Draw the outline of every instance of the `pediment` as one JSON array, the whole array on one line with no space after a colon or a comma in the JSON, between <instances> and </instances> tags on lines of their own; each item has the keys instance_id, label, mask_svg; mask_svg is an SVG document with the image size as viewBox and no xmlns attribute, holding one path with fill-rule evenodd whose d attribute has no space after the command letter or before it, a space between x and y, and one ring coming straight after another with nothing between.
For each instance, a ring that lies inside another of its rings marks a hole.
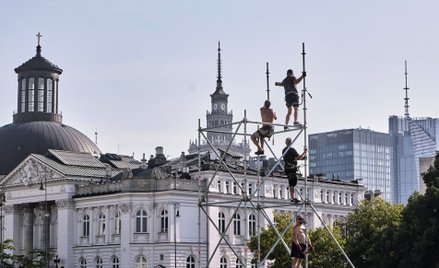
<instances>
[{"instance_id":1,"label":"pediment","mask_svg":"<svg viewBox=\"0 0 439 268\"><path fill-rule=\"evenodd\" d=\"M27 186L40 183L45 180L49 182L52 180L58 180L65 177L65 176L48 165L37 158L33 155L30 155L24 160L10 173L2 180L1 184L4 186Z\"/></svg>"}]
</instances>

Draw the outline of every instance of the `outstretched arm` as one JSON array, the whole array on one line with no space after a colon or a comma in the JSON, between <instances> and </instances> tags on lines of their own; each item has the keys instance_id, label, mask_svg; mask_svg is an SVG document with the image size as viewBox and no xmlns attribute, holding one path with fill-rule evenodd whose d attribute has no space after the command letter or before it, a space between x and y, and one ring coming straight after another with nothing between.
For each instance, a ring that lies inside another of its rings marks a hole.
<instances>
[{"instance_id":1,"label":"outstretched arm","mask_svg":"<svg viewBox=\"0 0 439 268\"><path fill-rule=\"evenodd\" d=\"M296 157L296 160L304 160L306 156L307 150L307 148L305 148L302 154Z\"/></svg>"}]
</instances>

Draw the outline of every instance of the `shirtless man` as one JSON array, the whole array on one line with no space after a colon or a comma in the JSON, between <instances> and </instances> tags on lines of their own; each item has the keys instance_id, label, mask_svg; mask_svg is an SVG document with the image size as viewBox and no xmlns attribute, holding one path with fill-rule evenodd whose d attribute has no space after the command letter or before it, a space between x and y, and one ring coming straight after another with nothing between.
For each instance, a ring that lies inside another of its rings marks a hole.
<instances>
[{"instance_id":1,"label":"shirtless man","mask_svg":"<svg viewBox=\"0 0 439 268\"><path fill-rule=\"evenodd\" d=\"M287 108L287 112L284 129L287 131L290 118L292 111L292 106L294 109L294 115L293 113L294 121L294 125L301 125L298 121L298 117L299 97L298 91L296 85L301 82L306 75L306 71L301 74L303 75L298 78L295 77L292 70L290 68L287 72L287 77L281 82L276 82L275 85L284 87L285 93L285 100Z\"/></svg>"},{"instance_id":2,"label":"shirtless man","mask_svg":"<svg viewBox=\"0 0 439 268\"><path fill-rule=\"evenodd\" d=\"M314 249L309 238L306 234L304 229L305 229L304 223L305 223L303 218L301 215L297 215L299 216L296 216L296 225L294 226L293 233L293 242L291 252L291 256L293 260L291 268L300 268L302 262L305 257L306 253L306 242L308 242L308 244L311 250L313 250Z\"/></svg>"},{"instance_id":3,"label":"shirtless man","mask_svg":"<svg viewBox=\"0 0 439 268\"><path fill-rule=\"evenodd\" d=\"M264 138L269 138L273 135L274 131L273 125L263 124L262 128L259 129L251 135L251 139L258 149L256 153L254 154L259 155L263 155L264 153ZM260 109L262 122L264 123L268 123L272 124L274 120L278 119L277 118L276 113L270 108L271 104L270 100L266 100L263 107L261 108Z\"/></svg>"}]
</instances>

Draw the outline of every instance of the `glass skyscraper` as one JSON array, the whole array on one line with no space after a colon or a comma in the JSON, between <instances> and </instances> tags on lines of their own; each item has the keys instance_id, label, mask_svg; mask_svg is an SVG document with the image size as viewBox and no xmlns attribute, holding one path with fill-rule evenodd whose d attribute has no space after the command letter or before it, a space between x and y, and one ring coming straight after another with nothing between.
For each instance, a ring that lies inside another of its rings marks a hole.
<instances>
[{"instance_id":1,"label":"glass skyscraper","mask_svg":"<svg viewBox=\"0 0 439 268\"><path fill-rule=\"evenodd\" d=\"M375 193L380 192L385 200L392 201L391 165L392 145L389 134L358 128L360 129L350 129L314 134L309 134L309 172L311 175L324 174L327 179L331 179L345 181L359 180L371 191Z\"/></svg>"},{"instance_id":2,"label":"glass skyscraper","mask_svg":"<svg viewBox=\"0 0 439 268\"><path fill-rule=\"evenodd\" d=\"M389 132L392 142L393 149L392 162L392 177L394 182L393 187L393 203L407 203L408 199L415 191L419 191L420 187L420 182L419 159L423 157L434 157L439 149L438 143L439 133L439 119L435 118L417 118L389 116Z\"/></svg>"}]
</instances>

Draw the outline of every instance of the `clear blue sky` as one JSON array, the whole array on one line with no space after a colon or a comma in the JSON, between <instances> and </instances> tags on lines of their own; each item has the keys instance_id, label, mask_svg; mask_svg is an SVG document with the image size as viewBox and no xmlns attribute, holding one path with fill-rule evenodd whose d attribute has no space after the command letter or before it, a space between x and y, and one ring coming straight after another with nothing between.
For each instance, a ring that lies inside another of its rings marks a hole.
<instances>
[{"instance_id":1,"label":"clear blue sky","mask_svg":"<svg viewBox=\"0 0 439 268\"><path fill-rule=\"evenodd\" d=\"M95 130L99 132L98 145L103 152L120 152L141 158L141 153L153 154L156 145L163 145L166 155L175 156L188 149L189 140L197 138L198 118L204 126L206 110L210 109L210 94L214 92L216 84L217 40L222 44L222 69L224 90L229 94L229 108L233 109L234 121L240 121L246 109L249 120L259 120L259 109L266 96L265 63L270 62L271 82L282 80L288 67L301 72L301 43L306 43L307 87L313 97L308 103L308 134L360 126L381 132L387 132L388 115L404 115L404 60L408 60L410 113L414 117L421 116L439 117L438 101L439 93L436 80L439 70L438 1L388 0L355 1L349 0L325 1L270 1L248 0L236 1L176 0L172 1L96 0L90 1L40 0L21 0L0 2L0 90L0 125L12 123L12 113L16 108L17 84L13 69L35 55L36 33L42 32L42 55L65 70L60 78L60 109L63 113L65 123L83 132L93 140ZM272 85L271 100L279 118L278 123L283 123L286 111L283 100L283 90ZM275 148L281 148L285 135L278 135ZM249 126L251 133L257 127Z\"/></svg>"}]
</instances>

